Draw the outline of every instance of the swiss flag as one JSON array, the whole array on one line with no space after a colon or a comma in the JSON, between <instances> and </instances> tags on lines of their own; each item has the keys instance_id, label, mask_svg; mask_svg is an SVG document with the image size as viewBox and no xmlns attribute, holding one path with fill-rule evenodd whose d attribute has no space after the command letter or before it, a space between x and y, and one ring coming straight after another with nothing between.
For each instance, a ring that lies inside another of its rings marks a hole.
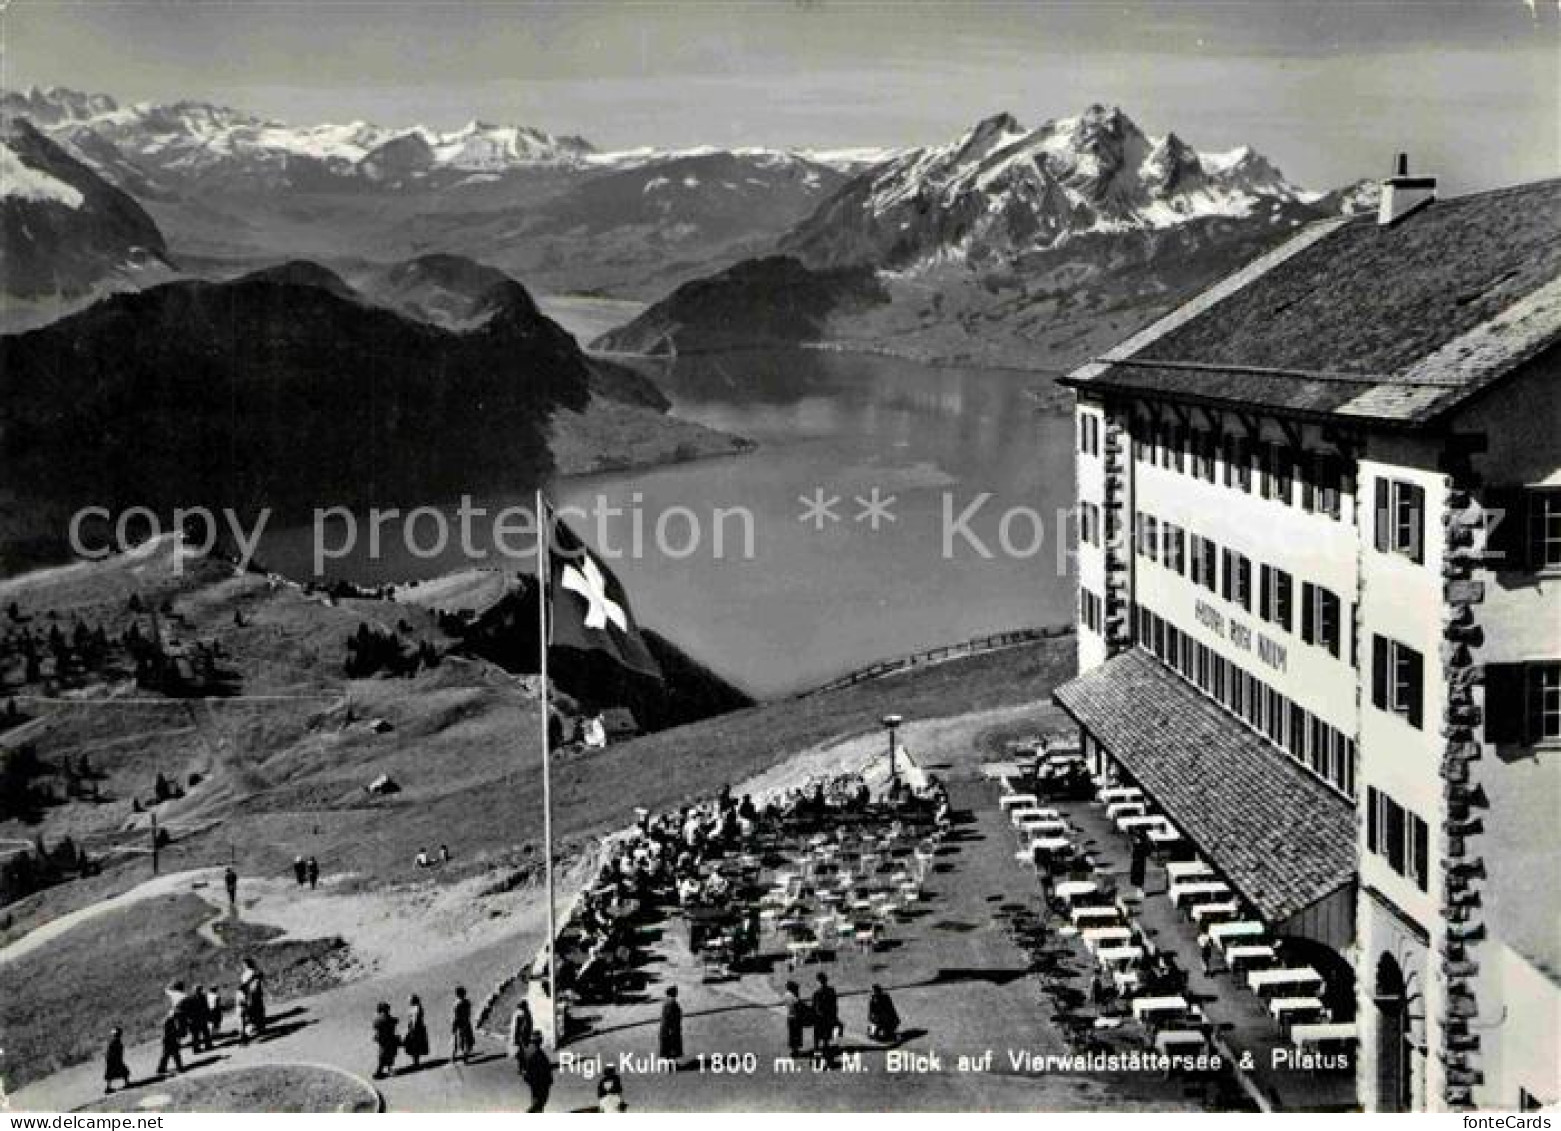
<instances>
[{"instance_id":1,"label":"swiss flag","mask_svg":"<svg viewBox=\"0 0 1561 1131\"><path fill-rule=\"evenodd\" d=\"M550 569L549 588L550 647L601 653L633 672L658 680L664 678L658 664L651 654L635 622L623 587L612 573L560 519L552 518L553 537L548 549Z\"/></svg>"}]
</instances>

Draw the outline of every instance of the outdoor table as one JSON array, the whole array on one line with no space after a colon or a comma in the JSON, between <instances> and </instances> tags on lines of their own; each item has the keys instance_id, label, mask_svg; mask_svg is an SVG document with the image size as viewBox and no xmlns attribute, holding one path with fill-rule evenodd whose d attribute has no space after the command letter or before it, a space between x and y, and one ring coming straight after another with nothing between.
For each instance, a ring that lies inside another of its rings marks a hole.
<instances>
[{"instance_id":1,"label":"outdoor table","mask_svg":"<svg viewBox=\"0 0 1561 1131\"><path fill-rule=\"evenodd\" d=\"M819 945L816 940L797 939L787 943L787 947L791 960L795 963L804 962L816 953Z\"/></svg>"},{"instance_id":2,"label":"outdoor table","mask_svg":"<svg viewBox=\"0 0 1561 1131\"><path fill-rule=\"evenodd\" d=\"M1101 947L1128 944L1133 937L1131 929L1121 926L1091 928L1081 931L1080 937L1091 950Z\"/></svg>"},{"instance_id":3,"label":"outdoor table","mask_svg":"<svg viewBox=\"0 0 1561 1131\"><path fill-rule=\"evenodd\" d=\"M1109 968L1120 964L1127 965L1140 961L1144 955L1144 947L1135 945L1103 947L1095 953L1097 960L1102 967Z\"/></svg>"},{"instance_id":4,"label":"outdoor table","mask_svg":"<svg viewBox=\"0 0 1561 1131\"><path fill-rule=\"evenodd\" d=\"M1317 971L1309 967L1300 968L1284 968L1253 971L1248 977L1248 984L1256 992L1262 994L1266 991L1297 990L1313 987L1320 989L1323 984L1323 978Z\"/></svg>"},{"instance_id":5,"label":"outdoor table","mask_svg":"<svg viewBox=\"0 0 1561 1131\"><path fill-rule=\"evenodd\" d=\"M1121 921L1121 911L1114 906L1082 906L1073 908L1070 912L1070 920L1075 927L1082 927L1085 922L1109 923Z\"/></svg>"},{"instance_id":6,"label":"outdoor table","mask_svg":"<svg viewBox=\"0 0 1561 1131\"><path fill-rule=\"evenodd\" d=\"M1163 1054L1170 1055L1180 1050L1189 1050L1195 1052L1201 1052L1207 1042L1201 1031L1186 1029L1168 1029L1157 1033L1154 1042L1157 1050Z\"/></svg>"},{"instance_id":7,"label":"outdoor table","mask_svg":"<svg viewBox=\"0 0 1561 1131\"><path fill-rule=\"evenodd\" d=\"M1240 966L1247 965L1261 966L1274 961L1275 951L1271 945L1245 945L1243 946L1232 946L1225 950L1225 958L1233 974L1240 974Z\"/></svg>"},{"instance_id":8,"label":"outdoor table","mask_svg":"<svg viewBox=\"0 0 1561 1131\"><path fill-rule=\"evenodd\" d=\"M1125 816L1143 816L1146 812L1146 804L1141 801L1125 801L1108 804L1106 808L1106 816L1113 821Z\"/></svg>"},{"instance_id":9,"label":"outdoor table","mask_svg":"<svg viewBox=\"0 0 1561 1131\"><path fill-rule=\"evenodd\" d=\"M1222 901L1220 902L1196 904L1189 909L1189 914L1195 923L1202 925L1227 919L1234 919L1240 912L1240 905L1233 901Z\"/></svg>"},{"instance_id":10,"label":"outdoor table","mask_svg":"<svg viewBox=\"0 0 1561 1131\"><path fill-rule=\"evenodd\" d=\"M1141 815L1125 816L1117 818L1115 823L1120 831L1126 833L1136 829L1146 829L1163 825L1165 819L1164 815L1155 814L1151 815Z\"/></svg>"},{"instance_id":11,"label":"outdoor table","mask_svg":"<svg viewBox=\"0 0 1561 1131\"><path fill-rule=\"evenodd\" d=\"M1252 920L1221 923L1211 926L1207 932L1217 945L1223 950L1232 945L1240 945L1241 940L1250 940L1264 937L1267 933L1267 928L1261 922Z\"/></svg>"},{"instance_id":12,"label":"outdoor table","mask_svg":"<svg viewBox=\"0 0 1561 1131\"><path fill-rule=\"evenodd\" d=\"M1136 787L1113 787L1100 790L1099 797L1102 802L1106 803L1138 801L1142 799L1142 790Z\"/></svg>"},{"instance_id":13,"label":"outdoor table","mask_svg":"<svg viewBox=\"0 0 1561 1131\"><path fill-rule=\"evenodd\" d=\"M1318 997L1306 997L1282 997L1271 1000L1268 1004L1269 1010L1279 1025L1284 1026L1295 1023L1305 1017L1326 1017L1326 1007Z\"/></svg>"},{"instance_id":14,"label":"outdoor table","mask_svg":"<svg viewBox=\"0 0 1561 1131\"><path fill-rule=\"evenodd\" d=\"M1115 968L1111 972L1112 981L1118 993L1125 996L1139 989L1141 984L1141 979L1138 969L1131 967Z\"/></svg>"},{"instance_id":15,"label":"outdoor table","mask_svg":"<svg viewBox=\"0 0 1561 1131\"><path fill-rule=\"evenodd\" d=\"M1097 882L1086 880L1071 880L1058 882L1052 890L1059 899L1070 901L1079 896L1096 893L1100 890Z\"/></svg>"},{"instance_id":16,"label":"outdoor table","mask_svg":"<svg viewBox=\"0 0 1561 1131\"><path fill-rule=\"evenodd\" d=\"M1152 1021L1156 1018L1179 1016L1185 1015L1189 1009L1187 1000L1178 994L1169 996L1135 998L1131 1004L1134 1017L1144 1021Z\"/></svg>"},{"instance_id":17,"label":"outdoor table","mask_svg":"<svg viewBox=\"0 0 1561 1131\"><path fill-rule=\"evenodd\" d=\"M1169 889L1170 898L1174 906L1180 907L1184 900L1194 900L1198 901L1213 900L1231 895L1231 890L1225 883L1217 881L1195 881L1184 884L1172 884Z\"/></svg>"},{"instance_id":18,"label":"outdoor table","mask_svg":"<svg viewBox=\"0 0 1561 1131\"><path fill-rule=\"evenodd\" d=\"M1335 1022L1333 1023L1303 1023L1295 1025L1290 1032L1290 1037L1296 1048L1303 1049L1310 1045L1340 1044L1353 1042L1358 1039L1355 1023Z\"/></svg>"},{"instance_id":19,"label":"outdoor table","mask_svg":"<svg viewBox=\"0 0 1561 1131\"><path fill-rule=\"evenodd\" d=\"M1037 819L1023 822L1022 831L1033 834L1056 836L1063 836L1069 831L1069 827L1064 821L1053 819Z\"/></svg>"},{"instance_id":20,"label":"outdoor table","mask_svg":"<svg viewBox=\"0 0 1561 1131\"><path fill-rule=\"evenodd\" d=\"M1020 808L1032 808L1038 806L1039 800L1036 794L1024 793L1014 793L1003 796L999 799L999 805L1002 810L1007 811Z\"/></svg>"},{"instance_id":21,"label":"outdoor table","mask_svg":"<svg viewBox=\"0 0 1561 1131\"><path fill-rule=\"evenodd\" d=\"M1147 835L1152 843L1159 844L1172 843L1182 839L1181 834L1172 825L1165 824L1160 827L1150 829Z\"/></svg>"},{"instance_id":22,"label":"outdoor table","mask_svg":"<svg viewBox=\"0 0 1561 1131\"><path fill-rule=\"evenodd\" d=\"M1043 758L1046 764L1052 766L1061 766L1078 763L1083 760L1082 752L1075 750L1059 750L1046 753Z\"/></svg>"},{"instance_id":23,"label":"outdoor table","mask_svg":"<svg viewBox=\"0 0 1561 1131\"><path fill-rule=\"evenodd\" d=\"M1168 876L1173 883L1190 880L1196 877L1213 876L1213 870L1208 864L1200 860L1172 862L1166 865L1165 870Z\"/></svg>"},{"instance_id":24,"label":"outdoor table","mask_svg":"<svg viewBox=\"0 0 1561 1131\"><path fill-rule=\"evenodd\" d=\"M1050 853L1061 851L1069 847L1071 843L1067 837L1059 836L1041 836L1033 839L1030 843L1030 848L1032 856L1034 851L1039 850Z\"/></svg>"}]
</instances>

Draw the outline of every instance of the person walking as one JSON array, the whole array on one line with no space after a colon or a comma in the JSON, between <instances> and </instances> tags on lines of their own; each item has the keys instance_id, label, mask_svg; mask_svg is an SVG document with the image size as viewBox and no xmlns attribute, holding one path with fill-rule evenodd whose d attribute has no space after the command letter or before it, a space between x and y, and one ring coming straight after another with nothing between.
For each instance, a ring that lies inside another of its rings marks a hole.
<instances>
[{"instance_id":1,"label":"person walking","mask_svg":"<svg viewBox=\"0 0 1561 1131\"><path fill-rule=\"evenodd\" d=\"M116 1080L122 1082L122 1089L130 1087L130 1073L125 1060L122 1028L116 1026L112 1031L104 1053L104 1078L105 1082L104 1093L109 1095L113 1090L113 1085Z\"/></svg>"},{"instance_id":2,"label":"person walking","mask_svg":"<svg viewBox=\"0 0 1561 1131\"><path fill-rule=\"evenodd\" d=\"M206 991L206 1011L209 1028L209 1035L213 1043L221 1036L222 1015L224 1007L219 985L215 984Z\"/></svg>"},{"instance_id":3,"label":"person walking","mask_svg":"<svg viewBox=\"0 0 1561 1131\"><path fill-rule=\"evenodd\" d=\"M302 887L306 883L307 873L307 866L304 858L300 855L295 857L293 864L293 869L297 886Z\"/></svg>"},{"instance_id":4,"label":"person walking","mask_svg":"<svg viewBox=\"0 0 1561 1131\"><path fill-rule=\"evenodd\" d=\"M1141 892L1145 890L1147 875L1147 864L1149 856L1149 845L1146 835L1135 830L1132 840L1129 879L1130 885Z\"/></svg>"},{"instance_id":5,"label":"person walking","mask_svg":"<svg viewBox=\"0 0 1561 1131\"><path fill-rule=\"evenodd\" d=\"M521 1075L529 1088L531 1100L528 1112L539 1113L544 1111L550 1095L553 1079L554 1067L542 1047L542 1033L534 1031L531 1035L529 1047L522 1060Z\"/></svg>"},{"instance_id":6,"label":"person walking","mask_svg":"<svg viewBox=\"0 0 1561 1131\"><path fill-rule=\"evenodd\" d=\"M240 982L240 1031L243 1042L247 1043L251 1033L257 1038L263 1035L267 1021L264 981L264 976L252 958L244 958Z\"/></svg>"},{"instance_id":7,"label":"person walking","mask_svg":"<svg viewBox=\"0 0 1561 1131\"><path fill-rule=\"evenodd\" d=\"M900 1019L892 1000L881 985L873 984L868 1003L868 1018L869 1036L874 1040L882 1042L892 1042L898 1039Z\"/></svg>"},{"instance_id":8,"label":"person walking","mask_svg":"<svg viewBox=\"0 0 1561 1131\"><path fill-rule=\"evenodd\" d=\"M615 1067L607 1066L603 1071L597 1087L597 1109L599 1113L622 1113L628 1110L623 1091L622 1081Z\"/></svg>"},{"instance_id":9,"label":"person walking","mask_svg":"<svg viewBox=\"0 0 1561 1131\"><path fill-rule=\"evenodd\" d=\"M658 1057L680 1064L684 1055L682 1027L682 1009L678 1001L678 992L676 986L667 988L666 997L661 1012L658 1037Z\"/></svg>"},{"instance_id":10,"label":"person walking","mask_svg":"<svg viewBox=\"0 0 1561 1131\"><path fill-rule=\"evenodd\" d=\"M509 1046L511 1054L516 1060L517 1072L523 1074L524 1070L524 1058L530 1047L530 1039L535 1030L534 1020L527 1001L522 998L517 1003L512 1013L509 1026Z\"/></svg>"},{"instance_id":11,"label":"person walking","mask_svg":"<svg viewBox=\"0 0 1561 1131\"><path fill-rule=\"evenodd\" d=\"M205 987L198 983L185 1001L186 1023L191 1035L191 1051L195 1054L213 1049L213 1041Z\"/></svg>"},{"instance_id":12,"label":"person walking","mask_svg":"<svg viewBox=\"0 0 1561 1131\"><path fill-rule=\"evenodd\" d=\"M161 1053L157 1068L157 1076L167 1075L170 1062L176 1072L180 1073L184 1071L180 1051L180 1045L182 1034L180 1020L176 1010L170 1009L163 1019L161 1035Z\"/></svg>"},{"instance_id":13,"label":"person walking","mask_svg":"<svg viewBox=\"0 0 1561 1131\"><path fill-rule=\"evenodd\" d=\"M794 981L786 981L785 1010L787 1042L790 1057L795 1060L801 1057L808 1022L809 1006L800 996L800 986Z\"/></svg>"},{"instance_id":14,"label":"person walking","mask_svg":"<svg viewBox=\"0 0 1561 1131\"><path fill-rule=\"evenodd\" d=\"M373 1076L376 1080L393 1074L399 1043L397 1032L398 1021L390 1012L389 1003L381 1002L376 1005L376 1014L372 1024L372 1034L377 1053L376 1065Z\"/></svg>"},{"instance_id":15,"label":"person walking","mask_svg":"<svg viewBox=\"0 0 1561 1131\"><path fill-rule=\"evenodd\" d=\"M238 875L231 866L224 871L224 883L228 898L230 909L236 912L237 904Z\"/></svg>"},{"instance_id":16,"label":"person walking","mask_svg":"<svg viewBox=\"0 0 1561 1131\"><path fill-rule=\"evenodd\" d=\"M823 1057L827 1063L831 1055L839 1023L838 1008L838 998L835 990L829 983L827 975L821 972L817 976L817 987L813 994L811 1003L814 1028L814 1055Z\"/></svg>"},{"instance_id":17,"label":"person walking","mask_svg":"<svg viewBox=\"0 0 1561 1131\"><path fill-rule=\"evenodd\" d=\"M424 1007L418 995L412 994L409 1000L406 1032L401 1047L411 1061L413 1070L417 1070L420 1066L421 1059L430 1052L430 1044Z\"/></svg>"},{"instance_id":18,"label":"person walking","mask_svg":"<svg viewBox=\"0 0 1561 1131\"><path fill-rule=\"evenodd\" d=\"M455 1000L452 1011L451 1026L452 1042L451 1065L457 1061L468 1062L474 1047L475 1041L472 1018L472 1007L464 987L458 986L455 991Z\"/></svg>"},{"instance_id":19,"label":"person walking","mask_svg":"<svg viewBox=\"0 0 1561 1131\"><path fill-rule=\"evenodd\" d=\"M306 862L306 877L308 885L311 890L316 890L319 879L319 866L316 857L311 855Z\"/></svg>"}]
</instances>

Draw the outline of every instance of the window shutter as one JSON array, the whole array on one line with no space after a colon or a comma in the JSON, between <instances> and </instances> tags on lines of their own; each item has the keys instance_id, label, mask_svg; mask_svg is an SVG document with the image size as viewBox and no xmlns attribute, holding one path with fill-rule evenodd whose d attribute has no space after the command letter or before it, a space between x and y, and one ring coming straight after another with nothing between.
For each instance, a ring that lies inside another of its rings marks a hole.
<instances>
[{"instance_id":1,"label":"window shutter","mask_svg":"<svg viewBox=\"0 0 1561 1131\"><path fill-rule=\"evenodd\" d=\"M1276 588L1274 600L1275 604L1274 614L1276 622L1287 632L1291 630L1292 623L1292 578L1287 572L1277 569L1274 573Z\"/></svg>"},{"instance_id":2,"label":"window shutter","mask_svg":"<svg viewBox=\"0 0 1561 1131\"><path fill-rule=\"evenodd\" d=\"M1302 609L1301 632L1302 640L1307 643L1313 643L1315 638L1315 586L1309 582L1302 582Z\"/></svg>"},{"instance_id":3,"label":"window shutter","mask_svg":"<svg viewBox=\"0 0 1561 1131\"><path fill-rule=\"evenodd\" d=\"M1229 600L1232 594L1231 550L1225 549L1220 553L1221 565L1221 576L1220 589L1222 597Z\"/></svg>"},{"instance_id":4,"label":"window shutter","mask_svg":"<svg viewBox=\"0 0 1561 1131\"><path fill-rule=\"evenodd\" d=\"M1388 648L1386 639L1380 635L1373 634L1372 660L1373 664L1372 700L1374 708L1388 710L1389 677L1390 679Z\"/></svg>"},{"instance_id":5,"label":"window shutter","mask_svg":"<svg viewBox=\"0 0 1561 1131\"><path fill-rule=\"evenodd\" d=\"M1260 583L1259 612L1261 619L1270 620L1273 614L1271 601L1272 583L1272 567L1264 563L1260 569Z\"/></svg>"},{"instance_id":6,"label":"window shutter","mask_svg":"<svg viewBox=\"0 0 1561 1131\"><path fill-rule=\"evenodd\" d=\"M1429 831L1426 822L1417 817L1413 817L1413 854L1412 865L1415 879L1420 890L1425 892L1428 888L1429 870L1428 866L1429 856Z\"/></svg>"},{"instance_id":7,"label":"window shutter","mask_svg":"<svg viewBox=\"0 0 1561 1131\"><path fill-rule=\"evenodd\" d=\"M1424 552L1426 509L1425 505L1426 495L1422 487L1407 484L1404 489L1406 494L1405 502L1409 512L1409 543L1406 549L1409 557L1417 564L1424 561Z\"/></svg>"},{"instance_id":8,"label":"window shutter","mask_svg":"<svg viewBox=\"0 0 1561 1131\"><path fill-rule=\"evenodd\" d=\"M1406 670L1407 692L1407 721L1417 729L1422 727L1423 717L1424 679L1423 658L1417 650L1401 648Z\"/></svg>"},{"instance_id":9,"label":"window shutter","mask_svg":"<svg viewBox=\"0 0 1561 1131\"><path fill-rule=\"evenodd\" d=\"M1524 670L1523 665L1507 664L1494 664L1485 666L1484 721L1485 741L1489 743L1514 745L1525 743Z\"/></svg>"},{"instance_id":10,"label":"window shutter","mask_svg":"<svg viewBox=\"0 0 1561 1131\"><path fill-rule=\"evenodd\" d=\"M1375 549L1386 553L1392 545L1391 536L1392 515L1391 510L1391 492L1389 480L1378 476L1374 481Z\"/></svg>"},{"instance_id":11,"label":"window shutter","mask_svg":"<svg viewBox=\"0 0 1561 1131\"><path fill-rule=\"evenodd\" d=\"M1314 453L1301 452L1298 459L1298 472L1301 482L1300 500L1303 511L1310 512L1316 511L1317 483L1323 458Z\"/></svg>"},{"instance_id":12,"label":"window shutter","mask_svg":"<svg viewBox=\"0 0 1561 1131\"><path fill-rule=\"evenodd\" d=\"M1367 807L1367 847L1370 852L1377 853L1379 844L1379 791L1374 787L1368 787Z\"/></svg>"}]
</instances>

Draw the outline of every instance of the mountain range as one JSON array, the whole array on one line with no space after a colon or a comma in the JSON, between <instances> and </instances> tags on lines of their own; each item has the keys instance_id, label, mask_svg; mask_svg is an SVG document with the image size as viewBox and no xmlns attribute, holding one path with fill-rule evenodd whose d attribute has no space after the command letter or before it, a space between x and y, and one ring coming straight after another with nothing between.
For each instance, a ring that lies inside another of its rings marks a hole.
<instances>
[{"instance_id":1,"label":"mountain range","mask_svg":"<svg viewBox=\"0 0 1561 1131\"><path fill-rule=\"evenodd\" d=\"M229 273L284 258L305 257L349 268L354 261L392 261L444 251L475 256L545 291L591 291L650 300L685 280L764 251L856 171L888 151L858 150L817 153L756 148L599 152L590 142L525 126L477 122L451 131L356 122L295 126L205 102L122 105L109 96L55 88L0 92L0 118L26 120L104 181L134 196L154 218L178 260L203 273Z\"/></svg>"},{"instance_id":2,"label":"mountain range","mask_svg":"<svg viewBox=\"0 0 1561 1131\"><path fill-rule=\"evenodd\" d=\"M329 269L306 261L284 263L227 281L184 279L109 297L44 327L0 338L0 479L9 491L0 508L0 561L47 560L68 528L61 518L79 506L232 507L296 516L318 506L421 505L486 491L523 492L556 472L585 472L634 460L656 462L741 450L742 441L666 415L667 401L647 378L608 361L588 359L570 334L542 314L520 283L478 264L445 258L390 266L356 288Z\"/></svg>"},{"instance_id":3,"label":"mountain range","mask_svg":"<svg viewBox=\"0 0 1561 1131\"><path fill-rule=\"evenodd\" d=\"M1080 114L1026 128L1008 113L988 118L946 144L910 150L858 173L777 241L774 248L790 267L767 266L793 289L806 288L810 271L819 294L840 296L838 303L814 308L807 340L947 361L977 362L1034 369L1066 369L1305 223L1375 203L1368 186L1319 194L1293 185L1271 162L1247 146L1220 153L1200 152L1175 134L1148 136L1120 108L1092 105ZM597 344L627 353L699 349L730 341L732 324L763 323L763 296L747 284L753 273L741 265L684 286ZM830 274L849 267L876 271L884 293L866 302L858 289L842 293Z\"/></svg>"}]
</instances>

